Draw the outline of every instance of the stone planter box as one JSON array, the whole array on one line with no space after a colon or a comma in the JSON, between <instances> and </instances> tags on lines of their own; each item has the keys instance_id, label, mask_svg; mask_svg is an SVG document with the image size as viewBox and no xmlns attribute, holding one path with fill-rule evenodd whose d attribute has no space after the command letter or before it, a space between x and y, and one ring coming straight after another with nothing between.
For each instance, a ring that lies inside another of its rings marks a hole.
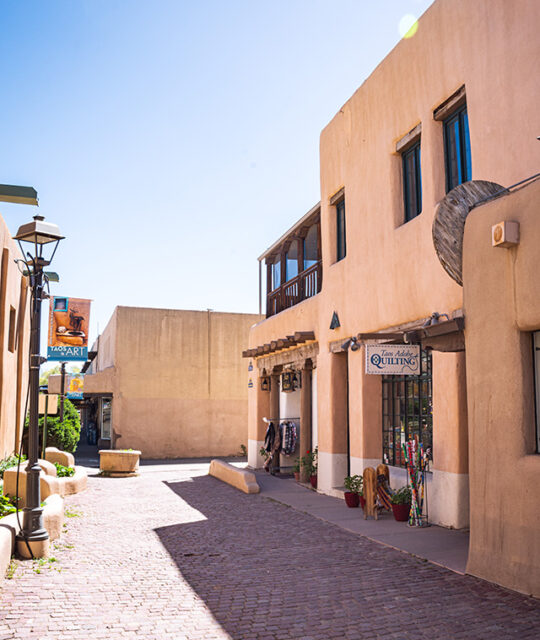
<instances>
[{"instance_id":1,"label":"stone planter box","mask_svg":"<svg viewBox=\"0 0 540 640\"><path fill-rule=\"evenodd\" d=\"M100 471L102 475L114 477L122 477L136 475L139 467L139 462L141 451L135 450L116 450L111 449L107 450L100 450Z\"/></svg>"}]
</instances>

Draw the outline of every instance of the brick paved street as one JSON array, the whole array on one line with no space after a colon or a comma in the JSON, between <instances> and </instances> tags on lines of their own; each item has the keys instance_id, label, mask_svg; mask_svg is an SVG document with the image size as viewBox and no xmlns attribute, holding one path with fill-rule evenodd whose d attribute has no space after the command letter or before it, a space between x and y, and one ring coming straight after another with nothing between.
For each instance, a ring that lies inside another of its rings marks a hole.
<instances>
[{"instance_id":1,"label":"brick paved street","mask_svg":"<svg viewBox=\"0 0 540 640\"><path fill-rule=\"evenodd\" d=\"M124 479L89 478L89 490L66 499L66 533L51 546L56 562L18 562L12 579L1 582L0 639L66 640L71 639L209 640L226 638L263 640L396 639L524 639L540 637L540 602L467 576L462 576L368 540L261 496L247 496L205 474L200 467L143 466L140 477Z\"/></svg>"}]
</instances>

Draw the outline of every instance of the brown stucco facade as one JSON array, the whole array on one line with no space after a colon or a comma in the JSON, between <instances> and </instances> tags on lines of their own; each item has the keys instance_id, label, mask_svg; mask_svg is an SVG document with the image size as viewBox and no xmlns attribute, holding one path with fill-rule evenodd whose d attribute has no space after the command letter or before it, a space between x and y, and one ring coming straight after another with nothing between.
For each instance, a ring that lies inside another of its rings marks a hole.
<instances>
[{"instance_id":1,"label":"brown stucco facade","mask_svg":"<svg viewBox=\"0 0 540 640\"><path fill-rule=\"evenodd\" d=\"M540 220L538 214L540 195L540 180L511 194L477 208L467 217L464 252L464 306L467 320L466 339L466 354L468 379L469 451L471 471L470 495L471 505L471 533L468 572L540 597L540 532L539 517L540 457L537 444L539 407L535 407L535 395L540 387L540 379L535 380L533 358L536 354L532 339L534 332L540 331ZM511 248L492 247L491 227L502 221L518 221L520 226L520 244Z\"/></svg>"},{"instance_id":2,"label":"brown stucco facade","mask_svg":"<svg viewBox=\"0 0 540 640\"><path fill-rule=\"evenodd\" d=\"M30 295L27 284L27 278L21 275L15 260L21 257L19 246L13 241L4 220L0 217L0 394L0 460L19 451L20 440L28 380L28 360L30 317L29 313Z\"/></svg>"},{"instance_id":3,"label":"brown stucco facade","mask_svg":"<svg viewBox=\"0 0 540 640\"><path fill-rule=\"evenodd\" d=\"M241 444L247 443L247 398L248 372L240 354L246 347L250 327L260 319L260 315L127 307L117 307L105 329L94 346L97 354L85 379L85 398L109 398L111 402L111 447L141 449L143 458L222 456L239 454Z\"/></svg>"},{"instance_id":4,"label":"brown stucco facade","mask_svg":"<svg viewBox=\"0 0 540 640\"><path fill-rule=\"evenodd\" d=\"M259 451L267 428L263 418L297 418L301 442L296 454L319 445L318 490L331 494L341 493L344 477L384 461L382 377L364 373L365 339L354 352L346 342L357 335L422 328L436 311L464 328L445 344L430 348L431 372L432 460L427 478L430 522L448 527L471 528L470 572L529 593L540 594L538 553L527 578L516 548L538 547L540 535L532 520L540 506L533 488L540 457L516 435L519 445L513 459L532 481L520 490L505 483L500 466L494 464L486 477L488 460L481 444L491 426L494 410L484 396L479 404L471 400L471 388L477 393L478 360L469 353L469 343L481 351L483 338L473 317L482 303L469 301L483 288L480 265L503 260L506 269L519 268L525 285L520 291L523 303L514 302L504 313L522 312L520 330L507 318L505 332L528 331L540 328L540 319L529 310L528 299L540 300L532 259L511 265L511 252L491 248L490 237L474 265L473 222L466 224L464 280L476 271L470 294L444 271L434 247L432 229L437 207L447 192L444 119L438 116L456 105L466 105L470 138L471 180L488 180L507 187L538 171L538 83L533 64L540 56L540 5L532 0L509 2L502 0L437 0L421 18L416 35L399 43L322 131L320 139L320 256L322 285L317 293L290 305L291 287L283 294L284 309L273 306L271 314L251 330L247 354L262 377L270 378L269 391L256 384L249 392L249 462L254 468L263 464ZM421 145L421 213L405 221L403 157L409 137ZM531 398L524 401L518 375L512 408L497 415L510 417L517 435L531 426ZM302 373L302 387L285 395L279 388L281 374L290 369ZM346 254L339 256L337 203L345 202ZM521 337L520 348L511 345L513 365L523 371L530 337ZM274 284L272 270L279 251L273 244L259 259L268 266L269 294ZM305 243L302 229L296 225L283 237L281 259L295 240ZM400 464L390 464L391 485L397 487L407 482L405 471ZM484 494L493 503L506 493L514 502L507 512L502 502L488 517ZM503 386L503 372L492 366L483 384ZM497 281L511 300L515 286L508 272ZM306 343L277 342L298 332L313 334ZM482 211L519 196L515 194L474 211L474 225ZM502 430L491 445L500 455L505 438ZM505 557L488 567L489 554L504 551ZM498 402L502 404L509 393L499 390ZM493 313L483 313L482 322L491 322ZM340 324L331 328L334 312ZM489 277L486 290L494 283Z\"/></svg>"}]
</instances>

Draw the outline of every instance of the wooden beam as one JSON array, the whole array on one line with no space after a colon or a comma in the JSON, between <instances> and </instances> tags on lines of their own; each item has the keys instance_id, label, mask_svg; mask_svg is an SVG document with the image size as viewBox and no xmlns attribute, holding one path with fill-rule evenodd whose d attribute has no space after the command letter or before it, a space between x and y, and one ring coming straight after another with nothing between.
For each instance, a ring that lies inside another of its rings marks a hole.
<instances>
[{"instance_id":1,"label":"wooden beam","mask_svg":"<svg viewBox=\"0 0 540 640\"><path fill-rule=\"evenodd\" d=\"M403 332L389 332L387 333L381 332L379 333L361 333L357 334L358 340L403 340L405 333Z\"/></svg>"},{"instance_id":2,"label":"wooden beam","mask_svg":"<svg viewBox=\"0 0 540 640\"><path fill-rule=\"evenodd\" d=\"M313 331L299 331L294 333L294 338L297 343L301 343L305 342L309 340L315 340L315 335Z\"/></svg>"},{"instance_id":3,"label":"wooden beam","mask_svg":"<svg viewBox=\"0 0 540 640\"><path fill-rule=\"evenodd\" d=\"M277 339L277 348L280 349L286 348L292 345L291 344L291 343L287 338Z\"/></svg>"}]
</instances>

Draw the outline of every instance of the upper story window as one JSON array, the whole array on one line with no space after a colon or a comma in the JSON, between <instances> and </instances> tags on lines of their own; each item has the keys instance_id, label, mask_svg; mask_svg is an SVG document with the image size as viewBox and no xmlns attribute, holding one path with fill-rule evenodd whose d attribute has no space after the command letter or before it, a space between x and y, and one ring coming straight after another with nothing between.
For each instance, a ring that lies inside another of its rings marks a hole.
<instances>
[{"instance_id":1,"label":"upper story window","mask_svg":"<svg viewBox=\"0 0 540 640\"><path fill-rule=\"evenodd\" d=\"M286 282L297 276L299 271L298 266L298 240L293 240L286 254Z\"/></svg>"},{"instance_id":2,"label":"upper story window","mask_svg":"<svg viewBox=\"0 0 540 640\"><path fill-rule=\"evenodd\" d=\"M322 278L322 265L320 244L320 205L318 204L301 219L277 242L258 259L266 261L267 277L266 313L267 317L274 315L306 299L315 295L321 290Z\"/></svg>"},{"instance_id":3,"label":"upper story window","mask_svg":"<svg viewBox=\"0 0 540 640\"><path fill-rule=\"evenodd\" d=\"M336 203L336 242L337 240L336 249L336 261L342 260L346 255L346 231L345 208L345 198Z\"/></svg>"},{"instance_id":4,"label":"upper story window","mask_svg":"<svg viewBox=\"0 0 540 640\"><path fill-rule=\"evenodd\" d=\"M404 205L405 215L405 222L409 221L420 214L422 210L422 195L421 170L420 139L414 145L402 154L403 180Z\"/></svg>"},{"instance_id":5,"label":"upper story window","mask_svg":"<svg viewBox=\"0 0 540 640\"><path fill-rule=\"evenodd\" d=\"M279 256L275 258L275 259L272 265L271 276L271 289L274 290L280 287L281 283L281 261Z\"/></svg>"},{"instance_id":6,"label":"upper story window","mask_svg":"<svg viewBox=\"0 0 540 640\"><path fill-rule=\"evenodd\" d=\"M446 176L446 191L448 192L459 184L471 180L471 155L469 131L468 118L466 104L444 121L444 133Z\"/></svg>"},{"instance_id":7,"label":"upper story window","mask_svg":"<svg viewBox=\"0 0 540 640\"><path fill-rule=\"evenodd\" d=\"M442 122L443 126L446 185L446 193L460 184L471 180L472 173L471 166L471 150L467 107L466 100L465 86L462 86L433 112L434 119Z\"/></svg>"},{"instance_id":8,"label":"upper story window","mask_svg":"<svg viewBox=\"0 0 540 640\"><path fill-rule=\"evenodd\" d=\"M303 268L306 269L318 263L319 258L319 224L312 224L303 240Z\"/></svg>"}]
</instances>

